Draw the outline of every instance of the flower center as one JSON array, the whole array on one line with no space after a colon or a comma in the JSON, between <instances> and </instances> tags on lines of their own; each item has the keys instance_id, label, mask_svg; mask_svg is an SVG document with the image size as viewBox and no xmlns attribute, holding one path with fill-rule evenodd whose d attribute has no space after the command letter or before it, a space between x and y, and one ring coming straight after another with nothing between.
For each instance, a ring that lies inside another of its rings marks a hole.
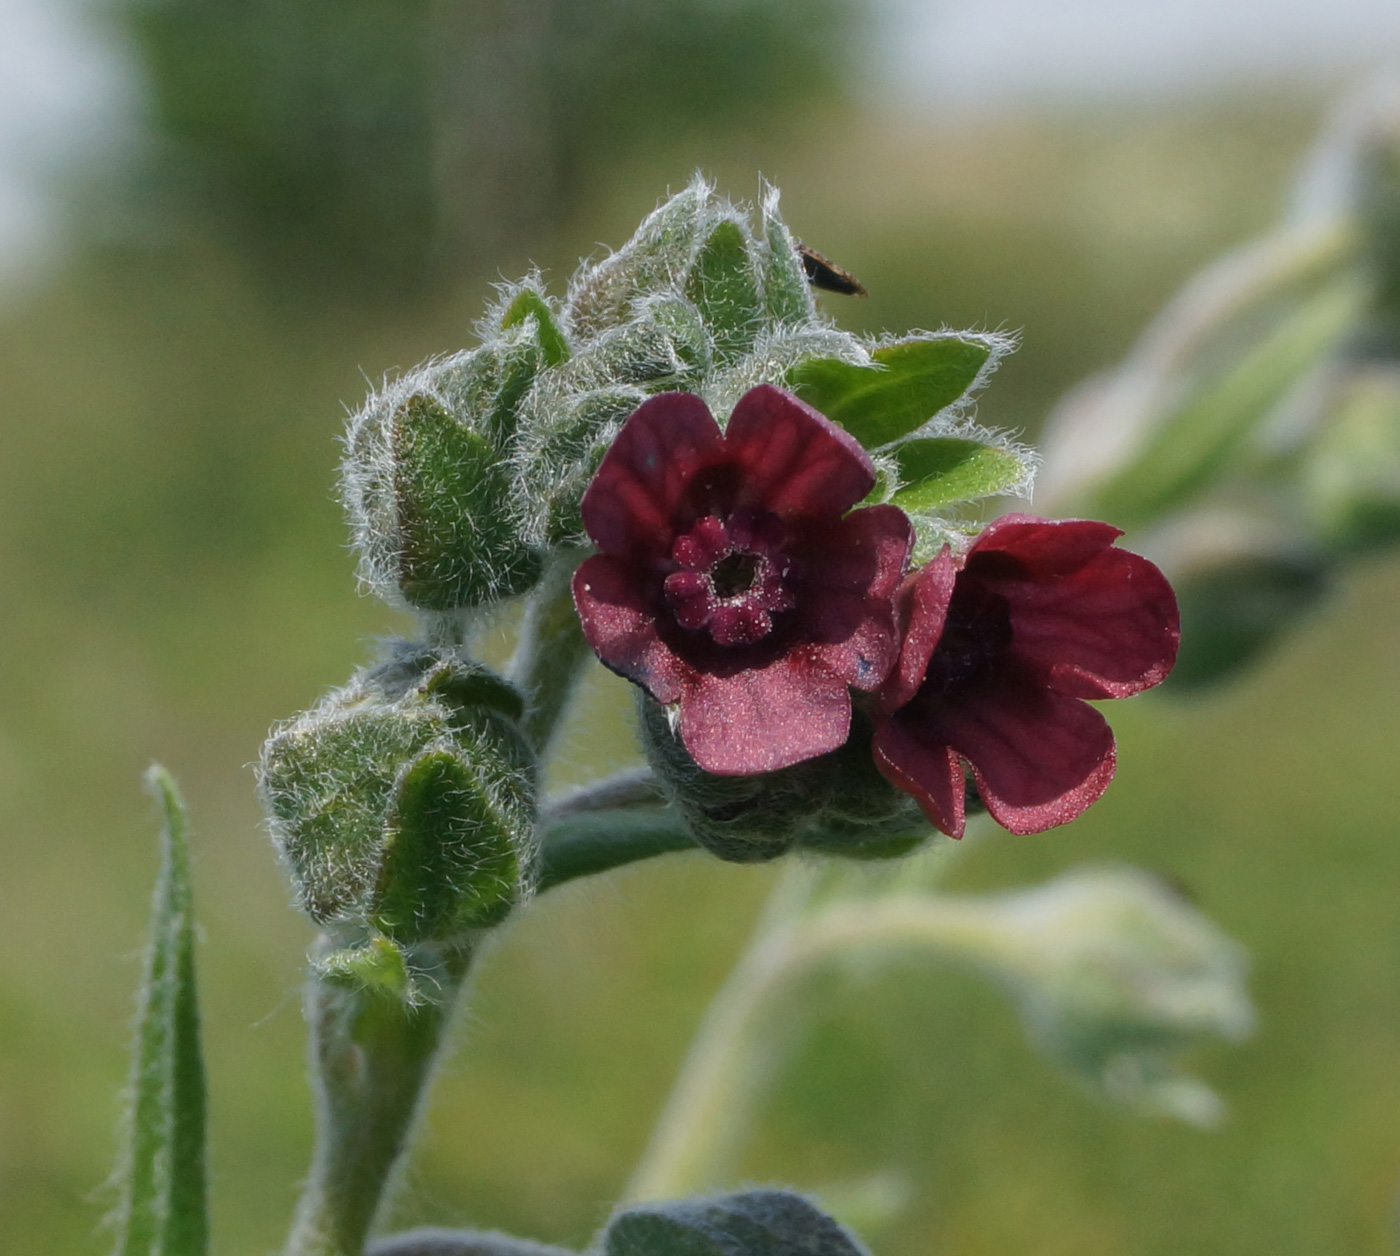
<instances>
[{"instance_id":1,"label":"flower center","mask_svg":"<svg viewBox=\"0 0 1400 1256\"><path fill-rule=\"evenodd\" d=\"M773 614L793 607L794 598L786 583L791 561L782 550L783 526L774 515L739 515L725 520L713 515L704 516L673 544L671 558L678 569L666 577L663 594L678 624L687 630L704 631L720 646L753 645L773 631Z\"/></svg>"},{"instance_id":2,"label":"flower center","mask_svg":"<svg viewBox=\"0 0 1400 1256\"><path fill-rule=\"evenodd\" d=\"M753 587L760 565L765 561L759 554L735 549L716 562L710 570L710 578L716 595L723 599L731 598L749 591Z\"/></svg>"},{"instance_id":3,"label":"flower center","mask_svg":"<svg viewBox=\"0 0 1400 1256\"><path fill-rule=\"evenodd\" d=\"M941 701L988 678L996 669L998 662L1011 648L1013 637L1008 603L1004 597L989 591L976 581L960 581L949 606L942 634L931 658L916 700L922 703Z\"/></svg>"}]
</instances>

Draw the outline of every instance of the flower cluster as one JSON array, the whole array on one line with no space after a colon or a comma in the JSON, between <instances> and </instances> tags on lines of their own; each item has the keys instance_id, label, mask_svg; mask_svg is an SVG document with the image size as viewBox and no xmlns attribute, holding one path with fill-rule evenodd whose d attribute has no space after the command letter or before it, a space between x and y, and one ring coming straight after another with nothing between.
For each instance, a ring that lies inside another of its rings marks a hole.
<instances>
[{"instance_id":1,"label":"flower cluster","mask_svg":"<svg viewBox=\"0 0 1400 1256\"><path fill-rule=\"evenodd\" d=\"M1162 681L1174 662L1179 634L1176 602L1168 582L1150 561L1113 547L1119 531L1103 523L1004 515L958 554L947 544L925 565L909 571L915 532L903 511L891 503L859 506L878 480L872 459L849 433L788 392L764 384L743 394L723 431L699 396L679 392L656 395L636 410L604 457L582 503L583 527L598 549L575 573L574 598L586 638L603 663L671 709L673 727L698 768L721 777L768 773L836 751L852 733L853 689L873 722L872 752L883 778L913 797L933 825L954 838L963 832L969 771L981 801L996 821L1015 833L1037 832L1074 819L1102 794L1115 770L1114 738L1102 716L1084 700L1132 695Z\"/></svg>"}]
</instances>

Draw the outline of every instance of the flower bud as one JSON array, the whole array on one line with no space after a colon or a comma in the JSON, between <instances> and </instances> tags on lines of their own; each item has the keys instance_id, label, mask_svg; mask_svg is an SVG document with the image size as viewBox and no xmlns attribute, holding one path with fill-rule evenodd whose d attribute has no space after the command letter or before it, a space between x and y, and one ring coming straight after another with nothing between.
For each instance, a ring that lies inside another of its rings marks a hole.
<instances>
[{"instance_id":1,"label":"flower bud","mask_svg":"<svg viewBox=\"0 0 1400 1256\"><path fill-rule=\"evenodd\" d=\"M665 708L644 695L640 702L640 724L643 746L654 772L681 813L695 841L723 861L766 862L797 848L858 859L899 857L926 841L931 829L911 798L891 785L877 770L871 750L871 724L864 712L854 711L849 739L836 750L777 771L754 775L728 776L706 772L695 763L672 728Z\"/></svg>"},{"instance_id":2,"label":"flower bud","mask_svg":"<svg viewBox=\"0 0 1400 1256\"><path fill-rule=\"evenodd\" d=\"M1211 1124L1219 1115L1219 1100L1204 1084L1177 1071L1178 1054L1215 1038L1239 1040L1251 1033L1255 1017L1245 987L1246 960L1240 948L1170 888L1150 875L1127 868L1070 872L1043 886L995 896L967 909L980 916L987 935L985 962L1011 985L1031 1034L1044 1050L1112 1098L1199 1124Z\"/></svg>"},{"instance_id":3,"label":"flower bud","mask_svg":"<svg viewBox=\"0 0 1400 1256\"><path fill-rule=\"evenodd\" d=\"M528 590L540 576L541 558L522 536L519 503L508 460L514 448L520 401L544 362L538 319L519 321L496 340L412 373L375 394L351 421L342 473L343 493L360 553L362 579L388 601L428 612L483 606Z\"/></svg>"},{"instance_id":4,"label":"flower bud","mask_svg":"<svg viewBox=\"0 0 1400 1256\"><path fill-rule=\"evenodd\" d=\"M447 651L425 650L403 643L381 665L360 673L314 709L274 732L264 748L259 781L276 846L292 877L298 905L319 924L370 927L401 946L442 939L498 922L530 888L535 864L533 843L534 771L530 753L516 725L522 700L505 681Z\"/></svg>"}]
</instances>

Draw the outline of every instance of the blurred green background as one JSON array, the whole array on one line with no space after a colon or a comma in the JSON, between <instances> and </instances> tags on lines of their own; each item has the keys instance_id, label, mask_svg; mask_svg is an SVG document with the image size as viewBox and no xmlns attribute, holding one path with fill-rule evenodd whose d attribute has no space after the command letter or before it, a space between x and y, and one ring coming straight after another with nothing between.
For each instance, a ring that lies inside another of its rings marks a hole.
<instances>
[{"instance_id":1,"label":"blurred green background","mask_svg":"<svg viewBox=\"0 0 1400 1256\"><path fill-rule=\"evenodd\" d=\"M70 184L74 242L59 262L0 311L0 643L0 919L0 1251L61 1254L104 1251L102 1216L154 860L154 817L137 779L152 757L176 772L192 805L212 1118L216 1252L265 1253L282 1237L311 1140L297 983L310 928L293 913L259 821L249 767L270 724L309 705L401 624L356 589L334 490L337 433L371 378L465 344L490 282L538 262L558 288L597 240L619 245L661 194L701 167L738 198L773 179L795 232L862 278L868 301L827 300L838 320L857 328L1020 327L1025 344L987 393L981 419L1033 433L1060 392L1121 355L1145 320L1196 265L1269 224L1328 101L1326 91L1240 92L1167 105L950 115L896 107L866 90L862 11L838 3L615 0L594 6L262 0L135 0L106 16L134 51L149 128L106 183ZM1400 852L1395 821L1400 560L1354 570L1338 597L1228 692L1186 702L1161 693L1115 707L1121 770L1107 798L1071 829L977 843L955 866L957 887L1020 885L1087 860L1131 861L1172 875L1254 956L1259 1035L1202 1063L1232 1111L1214 1134L1145 1121L1087 1100L1030 1051L1002 997L975 980L921 962L821 988L821 1009L733 1178L821 1190L881 1175L909 1204L868 1240L879 1256L1122 1256L1389 1253L1400 1166ZM400 1199L398 1222L467 1223L582 1245L621 1189L706 1002L740 947L772 874L684 855L553 893L508 929L486 962ZM556 781L576 780L634 755L625 685L596 677L575 716Z\"/></svg>"}]
</instances>

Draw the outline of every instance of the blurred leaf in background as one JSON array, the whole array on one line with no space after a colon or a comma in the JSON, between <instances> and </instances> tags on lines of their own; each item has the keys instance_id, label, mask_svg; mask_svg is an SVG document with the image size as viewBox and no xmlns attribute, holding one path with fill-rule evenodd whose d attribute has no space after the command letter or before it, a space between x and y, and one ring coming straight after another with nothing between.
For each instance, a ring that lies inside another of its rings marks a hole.
<instances>
[{"instance_id":1,"label":"blurred leaf in background","mask_svg":"<svg viewBox=\"0 0 1400 1256\"><path fill-rule=\"evenodd\" d=\"M144 72L166 190L188 214L211 219L275 266L351 279L370 289L420 290L455 266L495 264L500 251L559 225L575 209L583 175L616 159L698 131L713 134L838 95L851 76L856 0L400 0L123 0L121 12Z\"/></svg>"}]
</instances>

